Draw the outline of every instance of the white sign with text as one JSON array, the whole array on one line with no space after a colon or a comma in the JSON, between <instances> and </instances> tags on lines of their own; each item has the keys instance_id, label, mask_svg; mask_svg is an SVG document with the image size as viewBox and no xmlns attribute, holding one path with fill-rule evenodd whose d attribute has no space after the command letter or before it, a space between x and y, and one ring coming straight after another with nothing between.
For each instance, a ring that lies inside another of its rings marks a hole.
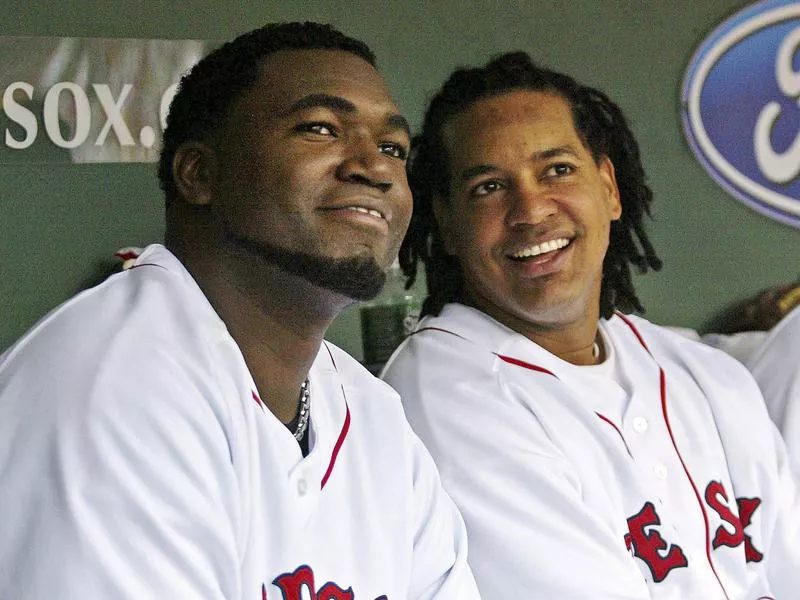
<instances>
[{"instance_id":1,"label":"white sign with text","mask_svg":"<svg viewBox=\"0 0 800 600\"><path fill-rule=\"evenodd\" d=\"M79 163L110 162L153 162L157 160L169 105L181 76L210 49L206 41L127 39L19 37L0 36L0 88L2 103L0 114L0 163L17 163L67 161Z\"/></svg>"}]
</instances>

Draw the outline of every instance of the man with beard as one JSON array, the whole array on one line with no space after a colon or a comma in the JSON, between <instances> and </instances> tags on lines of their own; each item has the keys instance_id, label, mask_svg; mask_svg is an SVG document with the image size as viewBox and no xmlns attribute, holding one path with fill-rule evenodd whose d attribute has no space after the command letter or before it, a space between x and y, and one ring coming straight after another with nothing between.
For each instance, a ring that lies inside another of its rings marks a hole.
<instances>
[{"instance_id":1,"label":"man with beard","mask_svg":"<svg viewBox=\"0 0 800 600\"><path fill-rule=\"evenodd\" d=\"M460 516L442 489L431 459L404 419L396 394L322 337L334 317L349 303L376 295L408 224L412 203L405 173L409 128L392 101L367 46L326 26L298 23L270 25L240 37L206 57L183 78L170 111L159 172L166 199L166 246L148 246L130 269L77 296L48 315L1 357L0 369L0 598L31 598L330 599L477 598L465 556L465 537Z\"/></svg>"}]
</instances>

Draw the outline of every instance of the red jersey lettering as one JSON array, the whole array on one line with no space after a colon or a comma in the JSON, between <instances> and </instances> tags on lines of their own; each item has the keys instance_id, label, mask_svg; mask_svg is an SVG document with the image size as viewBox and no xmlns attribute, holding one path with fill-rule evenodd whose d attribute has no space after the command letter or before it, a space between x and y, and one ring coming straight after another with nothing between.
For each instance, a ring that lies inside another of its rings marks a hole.
<instances>
[{"instance_id":1,"label":"red jersey lettering","mask_svg":"<svg viewBox=\"0 0 800 600\"><path fill-rule=\"evenodd\" d=\"M754 514L762 502L760 498L735 498L739 515L738 519L733 513L728 503L728 496L722 484L717 481L711 481L708 485L705 492L705 499L708 504L730 528L720 525L715 533L712 543L714 549L722 546L737 547L744 542L745 557L747 562L760 562L763 558L763 554L754 546L751 536L746 533L746 529L750 526Z\"/></svg>"},{"instance_id":2,"label":"red jersey lettering","mask_svg":"<svg viewBox=\"0 0 800 600\"><path fill-rule=\"evenodd\" d=\"M351 588L344 590L337 586L336 584L329 582L320 589L317 595L317 600L354 600L354 595Z\"/></svg>"},{"instance_id":3,"label":"red jersey lettering","mask_svg":"<svg viewBox=\"0 0 800 600\"><path fill-rule=\"evenodd\" d=\"M743 530L746 530L751 523L753 515L761 503L761 498L738 498L736 499L739 512L739 516ZM763 558L763 553L756 549L752 541L751 536L745 533L744 536L746 562L760 562Z\"/></svg>"},{"instance_id":4,"label":"red jersey lettering","mask_svg":"<svg viewBox=\"0 0 800 600\"><path fill-rule=\"evenodd\" d=\"M313 570L308 565L303 565L291 573L282 574L274 579L273 584L281 590L283 600L303 600L307 598L311 600L354 600L355 596L352 587L345 590L332 582L325 583L317 592L315 585ZM266 585L262 585L262 600L268 600ZM387 596L383 595L375 600L388 600ZM304 587L307 593L303 594Z\"/></svg>"},{"instance_id":5,"label":"red jersey lettering","mask_svg":"<svg viewBox=\"0 0 800 600\"><path fill-rule=\"evenodd\" d=\"M654 506L651 502L646 502L640 512L628 519L630 538L626 537L626 545L630 539L630 547L633 551L633 555L642 560L648 567L656 583L663 581L673 569L688 566L688 562L682 549L677 544L668 544L655 526L660 525L661 521ZM646 533L645 528L649 528Z\"/></svg>"},{"instance_id":6,"label":"red jersey lettering","mask_svg":"<svg viewBox=\"0 0 800 600\"><path fill-rule=\"evenodd\" d=\"M279 576L272 583L281 590L283 596L283 600L303 600L302 595L302 590L305 586L308 592L308 596L313 600L317 600L317 597L313 571L309 566L303 565L291 573L287 573Z\"/></svg>"},{"instance_id":7,"label":"red jersey lettering","mask_svg":"<svg viewBox=\"0 0 800 600\"><path fill-rule=\"evenodd\" d=\"M744 533L742 524L738 518L733 513L727 504L728 500L728 496L722 483L717 481L711 481L708 485L705 491L705 499L707 504L719 515L722 520L730 526L730 530L721 525L716 530L711 546L715 549L721 546L736 547L744 541Z\"/></svg>"}]
</instances>

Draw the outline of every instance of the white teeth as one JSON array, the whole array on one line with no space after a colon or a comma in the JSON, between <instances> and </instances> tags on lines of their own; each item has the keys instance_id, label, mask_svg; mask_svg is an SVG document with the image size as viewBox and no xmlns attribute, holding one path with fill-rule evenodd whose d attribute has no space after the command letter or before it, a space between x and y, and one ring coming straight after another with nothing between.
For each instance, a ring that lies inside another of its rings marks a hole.
<instances>
[{"instance_id":1,"label":"white teeth","mask_svg":"<svg viewBox=\"0 0 800 600\"><path fill-rule=\"evenodd\" d=\"M569 240L565 238L559 238L526 248L512 255L515 258L528 258L537 256L545 253L554 251L563 248L569 244Z\"/></svg>"},{"instance_id":2,"label":"white teeth","mask_svg":"<svg viewBox=\"0 0 800 600\"><path fill-rule=\"evenodd\" d=\"M379 211L372 209L368 209L364 207L358 206L351 206L347 209L353 210L374 216L379 218L383 218L383 215Z\"/></svg>"}]
</instances>

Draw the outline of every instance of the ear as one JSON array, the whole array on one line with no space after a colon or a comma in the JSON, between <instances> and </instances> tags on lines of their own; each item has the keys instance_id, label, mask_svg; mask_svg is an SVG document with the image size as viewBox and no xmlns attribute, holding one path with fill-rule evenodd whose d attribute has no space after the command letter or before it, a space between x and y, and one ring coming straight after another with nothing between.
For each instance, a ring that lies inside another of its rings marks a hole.
<instances>
[{"instance_id":1,"label":"ear","mask_svg":"<svg viewBox=\"0 0 800 600\"><path fill-rule=\"evenodd\" d=\"M620 196L616 180L614 167L611 161L607 156L603 156L598 164L600 175L606 190L606 200L611 220L617 220L620 218L622 211Z\"/></svg>"},{"instance_id":2,"label":"ear","mask_svg":"<svg viewBox=\"0 0 800 600\"><path fill-rule=\"evenodd\" d=\"M172 178L180 195L187 204L198 206L210 205L214 200L213 186L217 171L217 163L213 150L205 144L195 141L190 141L181 145L176 152L172 162Z\"/></svg>"},{"instance_id":3,"label":"ear","mask_svg":"<svg viewBox=\"0 0 800 600\"><path fill-rule=\"evenodd\" d=\"M436 220L445 250L450 256L455 254L453 242L451 212L446 200L442 196L437 194L433 199L433 208L434 216Z\"/></svg>"}]
</instances>

